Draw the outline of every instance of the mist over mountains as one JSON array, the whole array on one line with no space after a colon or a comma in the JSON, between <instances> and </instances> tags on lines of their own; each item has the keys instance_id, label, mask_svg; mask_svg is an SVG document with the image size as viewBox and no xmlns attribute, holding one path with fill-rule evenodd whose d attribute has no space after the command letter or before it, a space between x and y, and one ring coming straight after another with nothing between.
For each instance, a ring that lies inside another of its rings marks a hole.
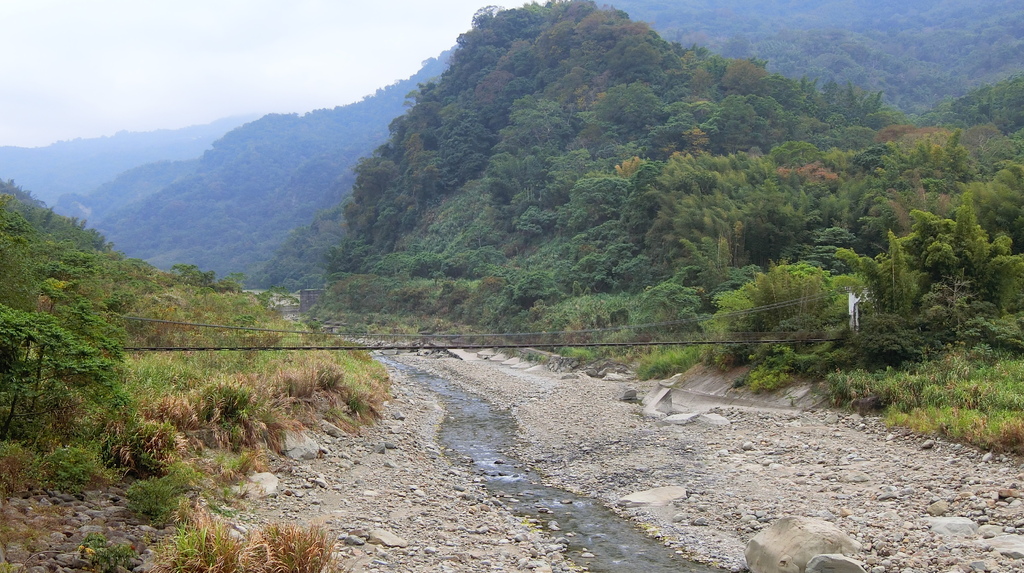
<instances>
[{"instance_id":1,"label":"mist over mountains","mask_svg":"<svg viewBox=\"0 0 1024 573\"><path fill-rule=\"evenodd\" d=\"M0 147L0 173L5 180L11 180L32 193L34 197L52 205L56 204L61 196L67 194L85 195L127 170L150 162L194 159L210 148L211 144L232 129L256 118L248 115L217 120L208 124L148 132L122 132L106 137L62 141L43 147L31 148L8 146ZM64 214L76 216L83 214L60 211Z\"/></svg>"}]
</instances>

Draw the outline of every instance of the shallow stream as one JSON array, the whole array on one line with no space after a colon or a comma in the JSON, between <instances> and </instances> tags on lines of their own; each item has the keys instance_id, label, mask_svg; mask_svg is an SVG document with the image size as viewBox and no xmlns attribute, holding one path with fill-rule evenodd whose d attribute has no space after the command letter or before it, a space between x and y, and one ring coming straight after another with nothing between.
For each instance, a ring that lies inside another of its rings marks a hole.
<instances>
[{"instance_id":1,"label":"shallow stream","mask_svg":"<svg viewBox=\"0 0 1024 573\"><path fill-rule=\"evenodd\" d=\"M516 422L508 412L493 407L480 397L464 391L454 384L429 372L402 364L388 361L389 365L400 370L413 380L439 395L447 411L439 432L440 444L469 461L486 480L486 486L518 515L540 520L551 537L564 539L568 547L566 554L571 560L593 572L646 573L713 572L718 570L684 560L657 540L644 534L631 522L618 516L597 500L543 485L540 476L518 461L509 457L516 435Z\"/></svg>"}]
</instances>

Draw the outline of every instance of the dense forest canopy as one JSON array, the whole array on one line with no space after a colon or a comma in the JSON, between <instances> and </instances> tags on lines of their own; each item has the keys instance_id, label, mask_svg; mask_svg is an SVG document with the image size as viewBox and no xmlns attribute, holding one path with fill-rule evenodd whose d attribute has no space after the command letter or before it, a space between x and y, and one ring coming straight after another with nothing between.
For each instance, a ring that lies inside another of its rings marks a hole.
<instances>
[{"instance_id":1,"label":"dense forest canopy","mask_svg":"<svg viewBox=\"0 0 1024 573\"><path fill-rule=\"evenodd\" d=\"M472 30L461 36L449 69L436 81L421 86L414 107L391 125L391 139L357 166L352 197L343 209L347 236L329 252L328 267L334 281L321 308L325 316L360 316L371 323L389 314L420 315L434 329L448 321L510 332L680 320L725 308L746 308L788 294L819 289L835 302L800 317L780 316L760 326L787 330L845 324L840 289L870 287L878 268L906 268L902 306L888 306L879 298L866 332L898 332L911 348L891 349L871 336L810 361L819 367L844 361L890 364L916 359L960 336L1007 349L1020 326L1002 321L1020 311L1022 186L1024 135L1018 120L1021 83L1012 78L936 108L927 127L913 126L903 114L885 104L880 93L834 83L821 85L770 73L758 59L728 59L701 48L671 44L620 11L599 9L591 2L573 1L478 12ZM952 288L974 318L959 321L930 310Z\"/></svg>"},{"instance_id":2,"label":"dense forest canopy","mask_svg":"<svg viewBox=\"0 0 1024 573\"><path fill-rule=\"evenodd\" d=\"M682 3L668 3L645 0L619 0L611 4L628 12L633 18L650 23L666 39L684 44L705 46L728 57L746 58L757 57L768 61L768 70L793 78L808 77L822 85L831 81L841 84L849 82L871 91L883 91L887 102L909 113L923 113L945 98L964 95L969 89L1008 78L1024 69L1024 16L1018 4L1007 0L986 0L974 2L912 0L901 2L830 0L815 2L776 0L762 2L693 0Z\"/></svg>"}]
</instances>

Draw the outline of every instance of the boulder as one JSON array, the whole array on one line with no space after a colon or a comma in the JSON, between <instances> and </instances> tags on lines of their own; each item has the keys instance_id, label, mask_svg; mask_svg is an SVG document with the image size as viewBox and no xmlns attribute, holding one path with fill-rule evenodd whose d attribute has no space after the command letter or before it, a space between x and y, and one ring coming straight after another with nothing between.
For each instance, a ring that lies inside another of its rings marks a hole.
<instances>
[{"instance_id":1,"label":"boulder","mask_svg":"<svg viewBox=\"0 0 1024 573\"><path fill-rule=\"evenodd\" d=\"M662 419L663 422L668 424L685 425L695 421L702 415L697 412L693 412L689 413L679 413L666 416Z\"/></svg>"},{"instance_id":2,"label":"boulder","mask_svg":"<svg viewBox=\"0 0 1024 573\"><path fill-rule=\"evenodd\" d=\"M276 495L279 484L279 480L274 474L267 472L260 472L249 476L247 482L241 484L235 488L235 492L242 496L254 498L259 498Z\"/></svg>"},{"instance_id":3,"label":"boulder","mask_svg":"<svg viewBox=\"0 0 1024 573\"><path fill-rule=\"evenodd\" d=\"M944 537L970 537L975 535L979 528L979 524L967 518L961 517L934 517L926 519L932 531Z\"/></svg>"},{"instance_id":4,"label":"boulder","mask_svg":"<svg viewBox=\"0 0 1024 573\"><path fill-rule=\"evenodd\" d=\"M816 556L809 561L805 569L805 573L866 573L862 563L858 561L840 554L825 554Z\"/></svg>"},{"instance_id":5,"label":"boulder","mask_svg":"<svg viewBox=\"0 0 1024 573\"><path fill-rule=\"evenodd\" d=\"M322 431L328 435L335 438L340 438L345 436L345 433L339 428L333 424L325 420L320 420L320 426Z\"/></svg>"},{"instance_id":6,"label":"boulder","mask_svg":"<svg viewBox=\"0 0 1024 573\"><path fill-rule=\"evenodd\" d=\"M714 413L703 413L698 417L697 421L701 424L709 426L726 426L731 424L731 421L721 415Z\"/></svg>"},{"instance_id":7,"label":"boulder","mask_svg":"<svg viewBox=\"0 0 1024 573\"><path fill-rule=\"evenodd\" d=\"M285 435L283 450L283 454L290 458L298 460L311 460L317 458L321 449L319 444L305 433L288 431Z\"/></svg>"},{"instance_id":8,"label":"boulder","mask_svg":"<svg viewBox=\"0 0 1024 573\"><path fill-rule=\"evenodd\" d=\"M785 517L775 522L768 528L763 530L747 543L744 554L749 569L754 573L803 573L807 565L814 557L825 554L852 554L860 550L861 544L831 523L823 520L806 517Z\"/></svg>"},{"instance_id":9,"label":"boulder","mask_svg":"<svg viewBox=\"0 0 1024 573\"><path fill-rule=\"evenodd\" d=\"M983 545L989 546L1004 556L1014 559L1020 559L1024 558L1024 536L1020 535L1004 535L980 542Z\"/></svg>"},{"instance_id":10,"label":"boulder","mask_svg":"<svg viewBox=\"0 0 1024 573\"><path fill-rule=\"evenodd\" d=\"M368 542L372 544L381 545L388 547L407 547L408 543L406 540L386 530L380 529L374 529L369 532L368 538Z\"/></svg>"},{"instance_id":11,"label":"boulder","mask_svg":"<svg viewBox=\"0 0 1024 573\"><path fill-rule=\"evenodd\" d=\"M628 495L623 497L618 500L618 505L626 507L656 507L665 506L677 499L686 497L687 493L685 488L678 486L667 486L634 493Z\"/></svg>"}]
</instances>

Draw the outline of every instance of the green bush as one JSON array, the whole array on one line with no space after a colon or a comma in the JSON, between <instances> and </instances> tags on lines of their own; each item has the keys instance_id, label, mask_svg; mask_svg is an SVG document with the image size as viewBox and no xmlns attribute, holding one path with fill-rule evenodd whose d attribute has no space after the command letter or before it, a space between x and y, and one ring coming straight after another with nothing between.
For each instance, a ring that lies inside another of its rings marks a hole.
<instances>
[{"instance_id":1,"label":"green bush","mask_svg":"<svg viewBox=\"0 0 1024 573\"><path fill-rule=\"evenodd\" d=\"M637 375L642 379L665 379L679 373L685 372L695 365L701 362L703 355L703 351L701 347L694 345L678 347L661 347L640 359L637 369Z\"/></svg>"},{"instance_id":2,"label":"green bush","mask_svg":"<svg viewBox=\"0 0 1024 573\"><path fill-rule=\"evenodd\" d=\"M181 504L185 493L196 483L196 474L185 466L177 465L166 476L141 480L134 483L127 490L128 507L131 511L145 516L150 519L153 524L162 525L170 521Z\"/></svg>"},{"instance_id":3,"label":"green bush","mask_svg":"<svg viewBox=\"0 0 1024 573\"><path fill-rule=\"evenodd\" d=\"M81 492L86 486L99 485L110 480L112 476L102 463L98 454L92 450L75 446L70 446L57 449L41 459L42 478L44 485L63 492L74 493Z\"/></svg>"},{"instance_id":4,"label":"green bush","mask_svg":"<svg viewBox=\"0 0 1024 573\"><path fill-rule=\"evenodd\" d=\"M88 533L79 547L79 551L85 560L89 561L92 566L92 570L97 573L117 573L119 568L130 569L131 565L137 554L129 544L117 544L111 545L103 535L98 533Z\"/></svg>"}]
</instances>

